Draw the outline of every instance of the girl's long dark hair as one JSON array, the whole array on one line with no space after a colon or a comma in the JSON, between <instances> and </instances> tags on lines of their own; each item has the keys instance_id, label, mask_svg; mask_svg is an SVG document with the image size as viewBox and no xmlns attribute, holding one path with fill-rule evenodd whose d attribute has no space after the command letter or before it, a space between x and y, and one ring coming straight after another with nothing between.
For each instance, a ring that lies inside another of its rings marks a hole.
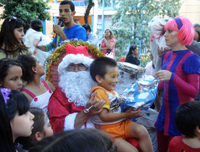
<instances>
[{"instance_id":1,"label":"girl's long dark hair","mask_svg":"<svg viewBox=\"0 0 200 152\"><path fill-rule=\"evenodd\" d=\"M0 90L0 129L0 151L3 152L16 152L13 141L12 131L11 129L10 122L15 116L17 112L20 115L22 115L26 113L29 109L29 102L25 95L19 91L15 90L12 90L9 95L9 99L8 99L6 104L2 94L1 89Z\"/></svg>"},{"instance_id":2,"label":"girl's long dark hair","mask_svg":"<svg viewBox=\"0 0 200 152\"><path fill-rule=\"evenodd\" d=\"M4 42L5 45L5 49L4 52L6 53L6 57L9 53L13 53L13 51L15 51L19 49L21 49L18 51L22 51L22 49L27 49L28 52L28 50L24 44L23 43L19 43L19 41L15 38L14 33L14 29L17 28L24 27L25 29L25 25L23 21L22 20L12 16L13 17L7 17L4 21L1 27L0 36L0 44L1 48Z\"/></svg>"},{"instance_id":3,"label":"girl's long dark hair","mask_svg":"<svg viewBox=\"0 0 200 152\"><path fill-rule=\"evenodd\" d=\"M22 70L23 70L23 74L22 78L23 80L28 82L33 80L34 78L34 74L32 70L32 67L36 67L36 60L32 55L28 54L24 55L20 55L18 58L18 59L21 63L23 67Z\"/></svg>"}]
</instances>

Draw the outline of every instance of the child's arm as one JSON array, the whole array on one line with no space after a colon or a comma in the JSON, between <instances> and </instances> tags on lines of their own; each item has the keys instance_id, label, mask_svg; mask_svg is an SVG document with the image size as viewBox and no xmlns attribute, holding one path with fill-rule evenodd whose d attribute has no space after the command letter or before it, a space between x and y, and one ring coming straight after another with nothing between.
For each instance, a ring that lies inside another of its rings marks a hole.
<instances>
[{"instance_id":1,"label":"child's arm","mask_svg":"<svg viewBox=\"0 0 200 152\"><path fill-rule=\"evenodd\" d=\"M141 109L139 108L138 110L134 111L133 112L133 108L129 108L126 112L116 113L109 113L109 110L104 108L103 110L99 115L100 119L105 122L108 122L117 121L117 120L129 117L133 117L137 116L139 112Z\"/></svg>"}]
</instances>

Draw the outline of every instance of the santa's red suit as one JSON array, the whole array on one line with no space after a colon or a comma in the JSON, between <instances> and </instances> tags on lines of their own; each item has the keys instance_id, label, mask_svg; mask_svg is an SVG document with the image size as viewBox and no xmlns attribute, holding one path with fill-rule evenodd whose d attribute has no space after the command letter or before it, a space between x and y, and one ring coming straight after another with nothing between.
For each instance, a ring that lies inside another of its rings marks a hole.
<instances>
[{"instance_id":1,"label":"santa's red suit","mask_svg":"<svg viewBox=\"0 0 200 152\"><path fill-rule=\"evenodd\" d=\"M69 102L67 97L66 96L66 90L68 93L68 89L63 89L67 86L64 87L64 83L68 81L69 81L72 86L74 87L73 82L71 82L64 77L67 73L65 72L67 67L70 63L78 64L82 63L87 67L91 66L90 65L92 61L92 60L87 57L86 53L83 53L85 48L81 48L81 53L78 53L80 52L80 48L74 48L73 46L67 45L66 46L67 53L72 52L72 54L70 54L63 58L63 61L59 64L58 68L58 72L61 80L60 81L57 88L53 93L49 101L48 107L50 123L52 126L54 133L60 132L62 131L74 129L74 125L76 117L77 114L85 108L84 106L77 106L77 102L75 102L71 98L71 102ZM95 128L94 123L93 123L90 118L86 123L81 126L80 129L89 128ZM135 139L131 139L129 142L137 148L138 148L138 141ZM85 88L83 90L78 89L83 92L88 92L88 96L90 91ZM80 94L80 91L79 93L75 91L70 93ZM80 81L79 83L84 85L84 87L87 86ZM83 102L88 101L88 97L85 101L85 97ZM88 88L92 88L90 85ZM73 53L77 52L76 55ZM88 69L87 71L89 72L89 67ZM64 82L62 81L61 81L63 78ZM87 79L90 76L88 75ZM72 71L71 76L73 73ZM81 104L84 105L86 104Z\"/></svg>"},{"instance_id":2,"label":"santa's red suit","mask_svg":"<svg viewBox=\"0 0 200 152\"><path fill-rule=\"evenodd\" d=\"M85 108L86 107L81 106L79 107L75 106L73 102L68 102L68 98L66 96L64 92L63 93L59 87L57 87L57 88L52 95L49 101L48 109L50 117L49 116L50 122L50 123L52 126L54 133L60 132L62 131L74 129L74 125L75 119L77 114ZM88 120L86 124L85 124L80 128L95 128L94 125L91 120Z\"/></svg>"},{"instance_id":3,"label":"santa's red suit","mask_svg":"<svg viewBox=\"0 0 200 152\"><path fill-rule=\"evenodd\" d=\"M66 70L67 66L72 63L77 64L83 63L86 67L89 67L93 60L94 59L87 58L89 57L88 50L87 52L88 47L84 46L75 47L68 44L66 46L67 54L59 65L58 68L58 72L60 76L60 80L57 88L53 93L49 101L48 107L50 123L52 126L54 133L60 132L62 131L74 129L74 124L76 117L77 114L84 109L86 104L84 102L89 100L88 98L78 101L84 104L74 104L73 98L71 97L71 102L69 102L67 97L71 96L72 95L66 95L66 92L62 89L60 88L66 88L70 85L74 87L76 82L82 83L78 81L80 80L66 80L70 77L77 72L71 72L70 76L68 76L67 75L68 72ZM86 128L96 128L90 119L82 126L81 125L81 129ZM78 94L81 94L81 93L77 91L81 91L84 95L86 89L82 90L78 87L77 86L77 90L69 91L67 89L67 94L69 93L73 94L74 92ZM88 74L85 79L88 79L89 76L90 78L89 69L87 70ZM88 94L89 96L90 89L93 87L87 86L89 87ZM62 76L66 76L68 77L66 78ZM65 87L66 81L68 85L66 85ZM81 81L85 81L87 80L83 80ZM82 78L77 78L80 79Z\"/></svg>"}]
</instances>

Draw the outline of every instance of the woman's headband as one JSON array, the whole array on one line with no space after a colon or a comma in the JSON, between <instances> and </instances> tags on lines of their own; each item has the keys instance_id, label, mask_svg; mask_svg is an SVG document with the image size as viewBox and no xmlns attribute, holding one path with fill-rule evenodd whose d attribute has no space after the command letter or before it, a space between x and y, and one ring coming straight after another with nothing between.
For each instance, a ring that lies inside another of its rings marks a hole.
<instances>
[{"instance_id":1,"label":"woman's headband","mask_svg":"<svg viewBox=\"0 0 200 152\"><path fill-rule=\"evenodd\" d=\"M179 30L180 30L183 25L183 24L180 18L178 17L173 19L175 20Z\"/></svg>"}]
</instances>

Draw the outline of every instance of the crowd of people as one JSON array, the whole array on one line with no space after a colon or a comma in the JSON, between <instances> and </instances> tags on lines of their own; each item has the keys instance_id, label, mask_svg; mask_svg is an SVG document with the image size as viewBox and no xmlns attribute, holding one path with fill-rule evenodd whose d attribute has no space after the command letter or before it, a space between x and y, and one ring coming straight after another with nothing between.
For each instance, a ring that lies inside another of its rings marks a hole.
<instances>
[{"instance_id":1,"label":"crowd of people","mask_svg":"<svg viewBox=\"0 0 200 152\"><path fill-rule=\"evenodd\" d=\"M161 70L156 71L152 61L146 66L152 70L147 70L146 74L150 74L159 79L158 92L163 92L161 107L157 108L160 109L155 125L157 132L157 140L158 146L157 150L153 149L151 138L146 128L142 125L132 121L126 118L138 116L141 109L133 110L132 107L123 112L120 106L120 95L115 90L118 80L119 72L117 64L115 60L115 38L113 33L110 29L106 29L100 45L98 45L98 37L92 32L91 27L87 24L80 26L74 22L74 16L76 13L74 4L70 1L62 1L59 6L59 14L63 22L64 26L56 25L53 30L56 34L55 38L51 41L41 33L43 29L42 22L37 19L31 21L29 29L25 35L23 21L13 16L5 19L1 27L0 38L0 147L0 151L5 152L28 151L32 152L41 151L47 152L62 151L71 151L76 152L83 151L115 152L119 151L130 152L151 152L155 151L164 152L196 152L200 151L200 104L199 100L200 48L200 33L198 24L193 26L187 17L178 16L168 21L163 28L166 45L170 47L167 51L163 51L164 48L158 48L158 55L161 59ZM92 59L86 46L77 46L75 50L69 43L65 45L66 55L59 64L57 69L59 76L57 88L51 82L43 80L45 73L42 65L44 61L50 54L42 54L50 51L60 46L62 41L75 39L88 42L98 48L106 56ZM132 44L124 61L139 66L141 61L138 58L138 47ZM45 58L38 61L38 56L42 56Z\"/></svg>"}]
</instances>

